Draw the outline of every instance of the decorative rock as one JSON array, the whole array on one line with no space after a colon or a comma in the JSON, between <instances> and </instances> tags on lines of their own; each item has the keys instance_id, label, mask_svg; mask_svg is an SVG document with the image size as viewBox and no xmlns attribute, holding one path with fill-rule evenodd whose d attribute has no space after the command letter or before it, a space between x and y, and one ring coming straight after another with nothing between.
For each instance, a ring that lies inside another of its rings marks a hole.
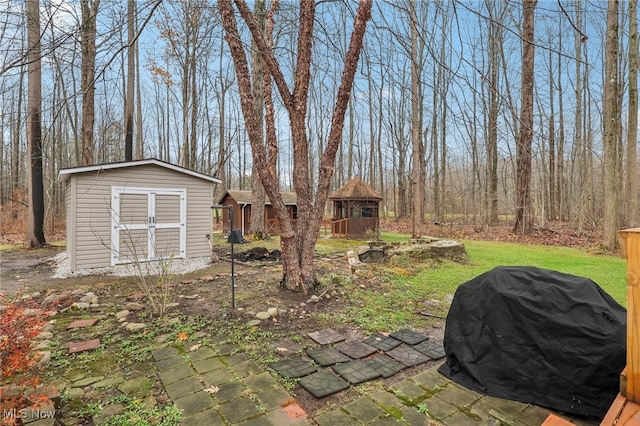
<instances>
[{"instance_id":1,"label":"decorative rock","mask_svg":"<svg viewBox=\"0 0 640 426\"><path fill-rule=\"evenodd\" d=\"M72 383L71 386L73 388L83 388L87 386L89 386L104 379L104 376L95 376L93 377L88 377L77 381Z\"/></svg>"},{"instance_id":2,"label":"decorative rock","mask_svg":"<svg viewBox=\"0 0 640 426\"><path fill-rule=\"evenodd\" d=\"M85 291L82 289L76 289L71 292L71 295L78 295L85 294Z\"/></svg>"},{"instance_id":3,"label":"decorative rock","mask_svg":"<svg viewBox=\"0 0 640 426\"><path fill-rule=\"evenodd\" d=\"M86 295L80 298L80 302L82 302L90 304L96 304L98 303L98 299L96 295L94 293L90 292L89 291Z\"/></svg>"},{"instance_id":4,"label":"decorative rock","mask_svg":"<svg viewBox=\"0 0 640 426\"><path fill-rule=\"evenodd\" d=\"M92 386L97 389L106 389L120 384L124 382L124 378L121 376L115 376L113 377L109 377L102 380L94 383Z\"/></svg>"},{"instance_id":5,"label":"decorative rock","mask_svg":"<svg viewBox=\"0 0 640 426\"><path fill-rule=\"evenodd\" d=\"M126 395L130 397L142 398L149 396L152 385L151 381L147 377L139 376L126 381L118 385L118 389Z\"/></svg>"},{"instance_id":6,"label":"decorative rock","mask_svg":"<svg viewBox=\"0 0 640 426\"><path fill-rule=\"evenodd\" d=\"M84 395L84 391L82 388L76 387L78 388L70 388L65 391L65 398L69 400L74 400L82 398Z\"/></svg>"},{"instance_id":7,"label":"decorative rock","mask_svg":"<svg viewBox=\"0 0 640 426\"><path fill-rule=\"evenodd\" d=\"M49 340L43 340L37 344L35 347L36 350L43 350L48 348L51 343L51 341Z\"/></svg>"},{"instance_id":8,"label":"decorative rock","mask_svg":"<svg viewBox=\"0 0 640 426\"><path fill-rule=\"evenodd\" d=\"M247 325L252 327L255 326L259 325L261 322L261 320L259 319L255 319L247 322Z\"/></svg>"},{"instance_id":9,"label":"decorative rock","mask_svg":"<svg viewBox=\"0 0 640 426\"><path fill-rule=\"evenodd\" d=\"M302 302L298 305L301 307L306 307L306 303Z\"/></svg>"},{"instance_id":10,"label":"decorative rock","mask_svg":"<svg viewBox=\"0 0 640 426\"><path fill-rule=\"evenodd\" d=\"M134 302L129 302L131 303L127 303L124 307L125 310L130 311L138 311L144 309L144 305Z\"/></svg>"},{"instance_id":11,"label":"decorative rock","mask_svg":"<svg viewBox=\"0 0 640 426\"><path fill-rule=\"evenodd\" d=\"M116 318L119 319L126 318L130 313L130 311L128 310L123 310L116 313Z\"/></svg>"},{"instance_id":12,"label":"decorative rock","mask_svg":"<svg viewBox=\"0 0 640 426\"><path fill-rule=\"evenodd\" d=\"M88 309L90 306L90 304L85 302L77 302L70 306L74 309L81 310Z\"/></svg>"},{"instance_id":13,"label":"decorative rock","mask_svg":"<svg viewBox=\"0 0 640 426\"><path fill-rule=\"evenodd\" d=\"M37 339L52 339L53 337L53 333L48 331L41 331L36 338Z\"/></svg>"},{"instance_id":14,"label":"decorative rock","mask_svg":"<svg viewBox=\"0 0 640 426\"><path fill-rule=\"evenodd\" d=\"M279 309L275 307L274 307L267 309L267 313L271 316L277 316L279 313Z\"/></svg>"},{"instance_id":15,"label":"decorative rock","mask_svg":"<svg viewBox=\"0 0 640 426\"><path fill-rule=\"evenodd\" d=\"M309 303L316 303L321 299L316 295L312 295L308 301L306 302Z\"/></svg>"},{"instance_id":16,"label":"decorative rock","mask_svg":"<svg viewBox=\"0 0 640 426\"><path fill-rule=\"evenodd\" d=\"M271 316L268 312L262 311L263 312L259 312L256 314L256 318L260 320L265 320L270 318Z\"/></svg>"},{"instance_id":17,"label":"decorative rock","mask_svg":"<svg viewBox=\"0 0 640 426\"><path fill-rule=\"evenodd\" d=\"M157 403L156 399L152 396L150 395L142 401L143 406L146 410L150 410L156 407Z\"/></svg>"},{"instance_id":18,"label":"decorative rock","mask_svg":"<svg viewBox=\"0 0 640 426\"><path fill-rule=\"evenodd\" d=\"M43 313L44 312L40 309L39 309L28 308L23 310L23 315L28 316L41 316Z\"/></svg>"},{"instance_id":19,"label":"decorative rock","mask_svg":"<svg viewBox=\"0 0 640 426\"><path fill-rule=\"evenodd\" d=\"M155 339L155 341L159 343L163 343L167 341L173 335L169 334L164 334L157 336Z\"/></svg>"},{"instance_id":20,"label":"decorative rock","mask_svg":"<svg viewBox=\"0 0 640 426\"><path fill-rule=\"evenodd\" d=\"M129 331L135 331L143 329L146 327L146 324L142 323L129 323L124 327Z\"/></svg>"},{"instance_id":21,"label":"decorative rock","mask_svg":"<svg viewBox=\"0 0 640 426\"><path fill-rule=\"evenodd\" d=\"M38 361L38 365L39 367L44 365L48 363L51 359L51 352L49 351L40 351L40 357Z\"/></svg>"}]
</instances>

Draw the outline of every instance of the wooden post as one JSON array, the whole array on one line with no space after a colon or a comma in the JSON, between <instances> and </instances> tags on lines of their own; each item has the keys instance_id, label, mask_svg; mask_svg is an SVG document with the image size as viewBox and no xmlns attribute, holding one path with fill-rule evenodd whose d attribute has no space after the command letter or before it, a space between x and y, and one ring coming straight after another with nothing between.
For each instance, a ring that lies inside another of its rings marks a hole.
<instances>
[{"instance_id":1,"label":"wooden post","mask_svg":"<svg viewBox=\"0 0 640 426\"><path fill-rule=\"evenodd\" d=\"M640 228L626 229L619 232L621 244L622 254L627 260L627 385L626 394L627 400L640 404Z\"/></svg>"}]
</instances>

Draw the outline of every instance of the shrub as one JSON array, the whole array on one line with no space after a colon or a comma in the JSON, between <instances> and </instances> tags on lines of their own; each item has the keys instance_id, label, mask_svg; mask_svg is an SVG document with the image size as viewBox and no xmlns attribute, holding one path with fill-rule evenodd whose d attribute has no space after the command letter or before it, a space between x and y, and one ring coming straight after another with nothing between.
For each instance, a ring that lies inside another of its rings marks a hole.
<instances>
[{"instance_id":1,"label":"shrub","mask_svg":"<svg viewBox=\"0 0 640 426\"><path fill-rule=\"evenodd\" d=\"M21 299L19 294L10 297L0 292L0 408L3 424L10 424L15 421L24 408L31 405L39 406L49 401L45 388L40 387L40 378L38 374L38 362L40 355L38 351L33 350L32 344L45 322L45 316L43 311L39 309L34 309L34 305L27 300Z\"/></svg>"}]
</instances>

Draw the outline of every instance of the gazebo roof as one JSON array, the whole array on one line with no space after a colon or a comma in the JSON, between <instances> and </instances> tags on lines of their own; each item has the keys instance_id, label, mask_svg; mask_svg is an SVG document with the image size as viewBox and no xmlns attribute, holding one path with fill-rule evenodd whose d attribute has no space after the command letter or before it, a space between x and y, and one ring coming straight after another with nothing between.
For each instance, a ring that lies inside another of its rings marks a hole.
<instances>
[{"instance_id":1,"label":"gazebo roof","mask_svg":"<svg viewBox=\"0 0 640 426\"><path fill-rule=\"evenodd\" d=\"M330 195L329 199L332 200L346 199L361 200L381 200L382 198L372 187L364 182L358 177L354 177L341 188Z\"/></svg>"}]
</instances>

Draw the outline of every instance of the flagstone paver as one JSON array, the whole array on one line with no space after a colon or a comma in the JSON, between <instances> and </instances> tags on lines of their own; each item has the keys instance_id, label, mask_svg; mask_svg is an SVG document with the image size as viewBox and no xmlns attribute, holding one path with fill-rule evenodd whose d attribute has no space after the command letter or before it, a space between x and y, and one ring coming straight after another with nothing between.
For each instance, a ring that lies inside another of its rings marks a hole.
<instances>
[{"instance_id":1,"label":"flagstone paver","mask_svg":"<svg viewBox=\"0 0 640 426\"><path fill-rule=\"evenodd\" d=\"M186 360L180 356L174 356L174 357L163 359L157 362L156 366L159 371L164 371L175 367L182 364L187 365Z\"/></svg>"},{"instance_id":2,"label":"flagstone paver","mask_svg":"<svg viewBox=\"0 0 640 426\"><path fill-rule=\"evenodd\" d=\"M225 367L225 364L217 357L209 358L196 361L193 361L192 364L195 370L199 373L206 373L212 371L218 370Z\"/></svg>"},{"instance_id":3,"label":"flagstone paver","mask_svg":"<svg viewBox=\"0 0 640 426\"><path fill-rule=\"evenodd\" d=\"M202 373L202 378L206 385L207 386L219 386L231 382L234 378L233 374L229 370L225 369L219 369L203 374Z\"/></svg>"},{"instance_id":4,"label":"flagstone paver","mask_svg":"<svg viewBox=\"0 0 640 426\"><path fill-rule=\"evenodd\" d=\"M403 344L385 353L398 361L407 366L413 366L429 361L431 358L417 351L411 347Z\"/></svg>"},{"instance_id":5,"label":"flagstone paver","mask_svg":"<svg viewBox=\"0 0 640 426\"><path fill-rule=\"evenodd\" d=\"M320 426L325 426L348 425L357 424L357 420L352 417L341 409L342 408L339 408L326 412L314 418L315 422ZM397 425L397 419L393 419L396 421Z\"/></svg>"},{"instance_id":6,"label":"flagstone paver","mask_svg":"<svg viewBox=\"0 0 640 426\"><path fill-rule=\"evenodd\" d=\"M186 425L219 426L223 426L227 424L221 417L217 409L208 409L183 418L182 419L182 424Z\"/></svg>"},{"instance_id":7,"label":"flagstone paver","mask_svg":"<svg viewBox=\"0 0 640 426\"><path fill-rule=\"evenodd\" d=\"M321 398L343 390L349 387L349 383L332 373L323 370L304 377L299 382L300 386L301 386L310 393L317 398Z\"/></svg>"},{"instance_id":8,"label":"flagstone paver","mask_svg":"<svg viewBox=\"0 0 640 426\"><path fill-rule=\"evenodd\" d=\"M375 403L370 398L362 397L352 402L347 404L342 408L353 417L364 423L370 422L385 413L385 410Z\"/></svg>"},{"instance_id":9,"label":"flagstone paver","mask_svg":"<svg viewBox=\"0 0 640 426\"><path fill-rule=\"evenodd\" d=\"M340 376L352 384L357 384L377 378L381 376L380 371L376 369L374 364L368 363L362 360L354 360L349 362L337 364L332 367Z\"/></svg>"},{"instance_id":10,"label":"flagstone paver","mask_svg":"<svg viewBox=\"0 0 640 426\"><path fill-rule=\"evenodd\" d=\"M228 423L237 423L257 415L260 414L260 410L254 402L254 401L249 398L239 398L231 401L220 406L220 411Z\"/></svg>"},{"instance_id":11,"label":"flagstone paver","mask_svg":"<svg viewBox=\"0 0 640 426\"><path fill-rule=\"evenodd\" d=\"M173 400L180 398L202 390L202 386L199 380L195 377L191 376L165 386L165 389L170 398Z\"/></svg>"},{"instance_id":12,"label":"flagstone paver","mask_svg":"<svg viewBox=\"0 0 640 426\"><path fill-rule=\"evenodd\" d=\"M344 340L347 338L344 334L336 332L336 331L330 328L325 329L309 333L308 332L308 336L317 343L321 345L325 345L339 342Z\"/></svg>"},{"instance_id":13,"label":"flagstone paver","mask_svg":"<svg viewBox=\"0 0 640 426\"><path fill-rule=\"evenodd\" d=\"M363 342L378 349L382 351L387 351L392 349L396 347L402 343L402 342L398 340L391 337L376 333L363 341Z\"/></svg>"},{"instance_id":14,"label":"flagstone paver","mask_svg":"<svg viewBox=\"0 0 640 426\"><path fill-rule=\"evenodd\" d=\"M196 350L189 353L189 356L192 362L204 360L215 357L217 355L216 354L213 349L212 349L208 347L204 347Z\"/></svg>"},{"instance_id":15,"label":"flagstone paver","mask_svg":"<svg viewBox=\"0 0 640 426\"><path fill-rule=\"evenodd\" d=\"M267 411L271 411L276 409L276 408L284 406L295 401L295 398L288 393L283 387L278 387L274 389L266 389L261 391L256 394L256 397L262 406L264 406Z\"/></svg>"},{"instance_id":16,"label":"flagstone paver","mask_svg":"<svg viewBox=\"0 0 640 426\"><path fill-rule=\"evenodd\" d=\"M288 359L271 363L268 365L284 378L299 378L317 371L316 367L312 366L310 362L300 357L297 357Z\"/></svg>"},{"instance_id":17,"label":"flagstone paver","mask_svg":"<svg viewBox=\"0 0 640 426\"><path fill-rule=\"evenodd\" d=\"M360 341L352 340L354 341L347 341L340 343L336 345L336 349L348 356L355 359L363 358L377 352L376 348L365 343Z\"/></svg>"},{"instance_id":18,"label":"flagstone paver","mask_svg":"<svg viewBox=\"0 0 640 426\"><path fill-rule=\"evenodd\" d=\"M183 416L187 417L198 412L206 410L211 408L215 406L213 399L209 395L209 394L203 391L199 391L173 401L178 408L183 411Z\"/></svg>"},{"instance_id":19,"label":"flagstone paver","mask_svg":"<svg viewBox=\"0 0 640 426\"><path fill-rule=\"evenodd\" d=\"M337 350L333 347L321 347L308 350L307 353L313 360L321 366L324 367L330 366L337 363L350 361L352 359Z\"/></svg>"},{"instance_id":20,"label":"flagstone paver","mask_svg":"<svg viewBox=\"0 0 640 426\"><path fill-rule=\"evenodd\" d=\"M244 382L246 383L247 387L254 391L258 391L269 388L275 388L279 383L273 378L269 372L263 371L263 372L245 377Z\"/></svg>"},{"instance_id":21,"label":"flagstone paver","mask_svg":"<svg viewBox=\"0 0 640 426\"><path fill-rule=\"evenodd\" d=\"M88 327L92 326L96 324L98 320L98 318L90 318L92 319L78 320L74 321L67 326L67 329L80 328Z\"/></svg>"},{"instance_id":22,"label":"flagstone paver","mask_svg":"<svg viewBox=\"0 0 640 426\"><path fill-rule=\"evenodd\" d=\"M215 394L215 398L218 403L222 403L230 401L234 399L241 398L245 391L245 387L241 383L237 382L230 382L217 387L220 389Z\"/></svg>"},{"instance_id":23,"label":"flagstone paver","mask_svg":"<svg viewBox=\"0 0 640 426\"><path fill-rule=\"evenodd\" d=\"M428 336L422 333L417 332L409 329L402 329L397 331L390 334L391 337L409 345L414 345L422 342L428 339Z\"/></svg>"},{"instance_id":24,"label":"flagstone paver","mask_svg":"<svg viewBox=\"0 0 640 426\"><path fill-rule=\"evenodd\" d=\"M186 364L180 364L172 368L159 372L160 378L165 386L169 384L173 383L190 376L194 376L195 374L194 370L189 366L185 363Z\"/></svg>"},{"instance_id":25,"label":"flagstone paver","mask_svg":"<svg viewBox=\"0 0 640 426\"><path fill-rule=\"evenodd\" d=\"M68 350L68 354L78 353L98 348L101 343L100 339L92 339L87 341L73 342L69 343Z\"/></svg>"},{"instance_id":26,"label":"flagstone paver","mask_svg":"<svg viewBox=\"0 0 640 426\"><path fill-rule=\"evenodd\" d=\"M174 347L169 346L161 348L152 351L152 355L155 361L157 361L179 355L179 351Z\"/></svg>"}]
</instances>

